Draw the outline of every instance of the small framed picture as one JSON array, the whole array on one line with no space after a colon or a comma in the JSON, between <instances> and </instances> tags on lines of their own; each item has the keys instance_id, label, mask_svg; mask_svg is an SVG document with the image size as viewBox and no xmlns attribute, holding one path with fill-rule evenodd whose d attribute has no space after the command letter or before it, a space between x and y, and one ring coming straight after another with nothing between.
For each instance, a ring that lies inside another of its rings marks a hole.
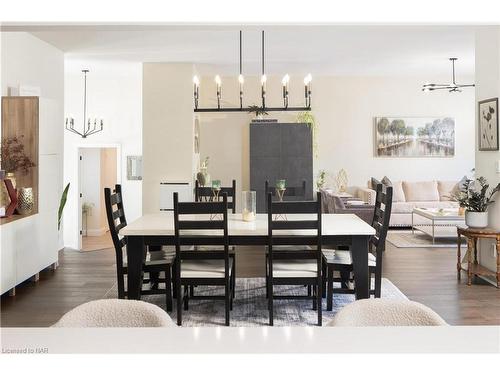
<instances>
[{"instance_id":1,"label":"small framed picture","mask_svg":"<svg viewBox=\"0 0 500 375\"><path fill-rule=\"evenodd\" d=\"M479 151L494 151L499 150L499 127L498 104L498 98L493 98L478 102L478 109L479 137L478 141L479 147Z\"/></svg>"}]
</instances>

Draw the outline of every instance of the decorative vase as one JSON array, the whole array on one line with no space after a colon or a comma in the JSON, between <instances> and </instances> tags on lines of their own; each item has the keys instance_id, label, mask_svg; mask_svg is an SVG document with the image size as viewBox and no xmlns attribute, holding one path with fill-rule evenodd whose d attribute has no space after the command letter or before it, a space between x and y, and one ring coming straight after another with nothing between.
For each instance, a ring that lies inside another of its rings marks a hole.
<instances>
[{"instance_id":1,"label":"decorative vase","mask_svg":"<svg viewBox=\"0 0 500 375\"><path fill-rule=\"evenodd\" d=\"M17 209L20 214L28 214L32 212L34 207L34 200L33 189L30 187L23 187L19 189L18 200L18 204Z\"/></svg>"},{"instance_id":2,"label":"decorative vase","mask_svg":"<svg viewBox=\"0 0 500 375\"><path fill-rule=\"evenodd\" d=\"M200 167L200 171L197 174L197 179L201 186L207 186L210 182L210 176L208 172L206 167Z\"/></svg>"},{"instance_id":3,"label":"decorative vase","mask_svg":"<svg viewBox=\"0 0 500 375\"><path fill-rule=\"evenodd\" d=\"M465 215L465 222L468 227L477 228L484 228L488 226L488 213L486 212L475 212L466 210Z\"/></svg>"},{"instance_id":4,"label":"decorative vase","mask_svg":"<svg viewBox=\"0 0 500 375\"><path fill-rule=\"evenodd\" d=\"M250 221L255 221L256 215L256 192L254 191L243 191L242 194L242 217L243 221L252 222Z\"/></svg>"}]
</instances>

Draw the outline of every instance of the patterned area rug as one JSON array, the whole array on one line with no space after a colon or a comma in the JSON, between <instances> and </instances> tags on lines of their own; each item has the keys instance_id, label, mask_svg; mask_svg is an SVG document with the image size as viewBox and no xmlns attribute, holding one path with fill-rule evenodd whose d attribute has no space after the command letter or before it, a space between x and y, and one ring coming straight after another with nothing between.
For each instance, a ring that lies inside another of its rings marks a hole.
<instances>
[{"instance_id":1,"label":"patterned area rug","mask_svg":"<svg viewBox=\"0 0 500 375\"><path fill-rule=\"evenodd\" d=\"M386 240L396 247L401 248L457 248L457 242L456 238L436 238L433 245L432 238L424 233L416 231L413 235L411 231L389 231L387 234L387 238Z\"/></svg>"},{"instance_id":2,"label":"patterned area rug","mask_svg":"<svg viewBox=\"0 0 500 375\"><path fill-rule=\"evenodd\" d=\"M268 317L267 300L265 296L265 278L237 278L236 293L233 308L230 315L231 319L231 326L241 327L264 326L268 325ZM292 300L274 300L274 326L296 326L315 325L317 321L317 312L312 309L312 301ZM189 304L189 310L183 312L183 326L193 327L198 326L217 326L224 325L224 301L217 301L191 300ZM334 294L333 311L326 311L326 300L323 298L323 325L332 319L336 312L344 306L354 301L354 295ZM408 298L393 284L387 279L382 279L382 298L405 300ZM306 288L301 286L275 286L275 293L301 295L306 294ZM157 305L165 309L165 298L161 295L142 296L143 300ZM210 294L221 294L222 290L218 287L200 287L195 288L195 295ZM116 289L114 288L107 293L106 298L116 298ZM175 322L176 318L175 311L169 314ZM174 311L177 303L174 299Z\"/></svg>"}]
</instances>

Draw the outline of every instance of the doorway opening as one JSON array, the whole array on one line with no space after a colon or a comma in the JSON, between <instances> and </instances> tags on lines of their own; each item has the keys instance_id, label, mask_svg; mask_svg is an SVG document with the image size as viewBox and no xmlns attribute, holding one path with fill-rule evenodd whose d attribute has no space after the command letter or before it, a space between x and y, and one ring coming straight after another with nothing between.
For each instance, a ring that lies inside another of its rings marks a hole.
<instances>
[{"instance_id":1,"label":"doorway opening","mask_svg":"<svg viewBox=\"0 0 500 375\"><path fill-rule=\"evenodd\" d=\"M116 147L87 147L79 149L79 185L80 194L79 198L80 248L83 251L89 251L105 249L113 247L107 221L104 197L104 188L108 187L113 189L118 180L118 164L117 166L118 151Z\"/></svg>"}]
</instances>

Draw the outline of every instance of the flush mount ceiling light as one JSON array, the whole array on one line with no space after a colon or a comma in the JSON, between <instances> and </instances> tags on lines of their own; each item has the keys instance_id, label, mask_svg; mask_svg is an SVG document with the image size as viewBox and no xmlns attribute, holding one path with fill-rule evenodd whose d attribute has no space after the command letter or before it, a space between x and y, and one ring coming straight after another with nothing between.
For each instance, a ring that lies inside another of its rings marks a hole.
<instances>
[{"instance_id":1,"label":"flush mount ceiling light","mask_svg":"<svg viewBox=\"0 0 500 375\"><path fill-rule=\"evenodd\" d=\"M311 86L312 77L309 73L304 79L304 93L305 105L302 107L289 107L289 85L290 77L287 73L283 78L282 83L282 93L283 107L266 107L266 99L267 77L265 73L265 34L262 30L262 57L261 91L261 105L259 108L264 111L311 111L311 99L312 95ZM239 107L225 107L221 106L222 96L222 81L219 75L215 75L217 107L211 108L199 108L199 104L200 94L199 96L200 81L197 75L193 77L194 112L246 112L255 111L256 106L248 107L243 107L243 97L244 77L242 71L242 30L239 33L239 74L237 79L239 86Z\"/></svg>"},{"instance_id":2,"label":"flush mount ceiling light","mask_svg":"<svg viewBox=\"0 0 500 375\"><path fill-rule=\"evenodd\" d=\"M76 134L82 136L80 137L85 138L91 135L97 133L103 130L103 119L98 120L97 118L92 119L88 118L87 120L87 73L90 71L87 69L81 70L84 74L84 92L83 115L83 124L82 133L74 128L74 117L67 117L65 120L65 129Z\"/></svg>"},{"instance_id":3,"label":"flush mount ceiling light","mask_svg":"<svg viewBox=\"0 0 500 375\"><path fill-rule=\"evenodd\" d=\"M441 84L427 83L423 85L422 91L427 92L437 90L447 90L450 92L462 92L461 88L472 87L476 84L464 84L466 85L456 83L455 70L455 62L459 58L448 58L452 63L452 83L448 84Z\"/></svg>"}]
</instances>

